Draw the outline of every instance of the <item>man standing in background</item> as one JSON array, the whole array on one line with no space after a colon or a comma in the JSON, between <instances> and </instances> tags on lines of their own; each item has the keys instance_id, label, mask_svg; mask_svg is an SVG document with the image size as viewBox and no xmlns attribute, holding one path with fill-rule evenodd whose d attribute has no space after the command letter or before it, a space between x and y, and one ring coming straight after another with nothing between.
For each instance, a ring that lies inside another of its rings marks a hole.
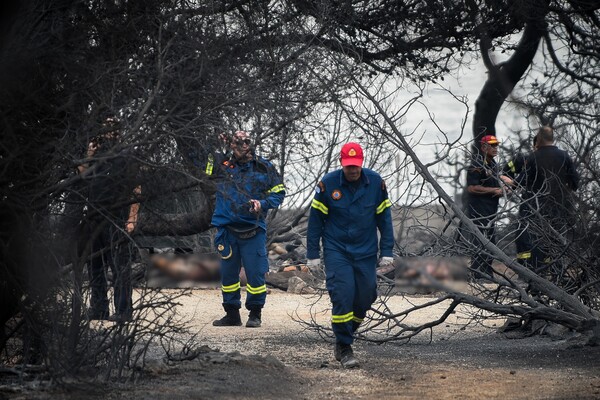
<instances>
[{"instance_id":1,"label":"man standing in background","mask_svg":"<svg viewBox=\"0 0 600 400\"><path fill-rule=\"evenodd\" d=\"M527 218L529 214L527 202L521 202L519 209L516 225L516 235L515 243L517 254L517 260L534 271L533 260L531 235L529 227L529 222ZM530 154L519 153L503 167L503 173L516 183L516 178L526 170L528 158ZM537 149L537 134L533 136L532 145L532 152Z\"/></svg>"},{"instance_id":2,"label":"man standing in background","mask_svg":"<svg viewBox=\"0 0 600 400\"><path fill-rule=\"evenodd\" d=\"M496 244L495 231L495 220L500 198L504 193L501 186L502 182L509 184L513 181L501 174L495 159L498 153L499 142L495 136L487 135L480 140L481 155L476 155L467 171L467 215L474 223L485 237L493 243ZM474 255L471 260L471 270L475 279L489 280L493 278L492 257L486 254L482 243L473 238L473 243L476 247Z\"/></svg>"},{"instance_id":3,"label":"man standing in background","mask_svg":"<svg viewBox=\"0 0 600 400\"><path fill-rule=\"evenodd\" d=\"M90 280L91 294L89 318L122 322L130 320L133 312L130 255L130 234L135 230L138 220L139 204L136 198L141 192L138 167L131 155L119 148L120 138L119 121L115 118L107 118L102 126L103 132L98 135L89 143L87 153L88 162L77 167L78 171L87 184L88 194L86 218L91 247L90 251L91 257L88 267ZM109 305L106 272L107 268L111 268L114 285L114 314L109 316Z\"/></svg>"},{"instance_id":4,"label":"man standing in background","mask_svg":"<svg viewBox=\"0 0 600 400\"><path fill-rule=\"evenodd\" d=\"M518 176L516 181L526 188L523 198L524 217L529 224L533 224L531 238L530 263L534 270L538 273L547 268L548 264L556 260L551 260L552 248L552 239L557 238L533 217L538 213L554 230L566 237L574 224L573 219L573 212L574 208L573 193L578 189L579 181L579 176L568 153L557 148L554 144L554 130L548 126L542 126L537 133L537 149L527 158L525 171ZM544 239L545 234L551 235Z\"/></svg>"}]
</instances>

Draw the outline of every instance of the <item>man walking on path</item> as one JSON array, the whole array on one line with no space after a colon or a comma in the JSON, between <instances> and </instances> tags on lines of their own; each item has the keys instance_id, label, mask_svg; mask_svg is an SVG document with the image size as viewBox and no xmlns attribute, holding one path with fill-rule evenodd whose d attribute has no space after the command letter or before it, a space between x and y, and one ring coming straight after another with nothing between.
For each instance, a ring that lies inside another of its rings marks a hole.
<instances>
[{"instance_id":1,"label":"man walking on path","mask_svg":"<svg viewBox=\"0 0 600 400\"><path fill-rule=\"evenodd\" d=\"M354 339L354 333L360 325L377 296L376 266L379 252L379 266L389 266L393 261L393 251L394 242L390 203L384 181L377 172L362 167L364 158L360 144L349 142L342 147L340 157L342 168L325 175L317 186L310 212L307 237L307 255L309 266L314 269L320 267L320 243L322 239L326 278L326 285L333 305L332 316L332 327L336 340L334 355L344 368L359 367L359 362L355 357L351 346ZM378 244L377 230L380 234L380 239Z\"/></svg>"}]
</instances>

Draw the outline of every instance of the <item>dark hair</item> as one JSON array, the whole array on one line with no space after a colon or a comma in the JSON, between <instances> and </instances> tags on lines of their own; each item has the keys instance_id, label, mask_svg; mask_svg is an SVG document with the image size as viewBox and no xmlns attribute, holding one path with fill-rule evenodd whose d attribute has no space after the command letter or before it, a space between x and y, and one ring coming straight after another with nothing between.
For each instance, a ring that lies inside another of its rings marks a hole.
<instances>
[{"instance_id":1,"label":"dark hair","mask_svg":"<svg viewBox=\"0 0 600 400\"><path fill-rule=\"evenodd\" d=\"M543 126L539 128L537 136L539 141L543 142L544 143L550 143L554 142L554 136L553 129L549 126Z\"/></svg>"}]
</instances>

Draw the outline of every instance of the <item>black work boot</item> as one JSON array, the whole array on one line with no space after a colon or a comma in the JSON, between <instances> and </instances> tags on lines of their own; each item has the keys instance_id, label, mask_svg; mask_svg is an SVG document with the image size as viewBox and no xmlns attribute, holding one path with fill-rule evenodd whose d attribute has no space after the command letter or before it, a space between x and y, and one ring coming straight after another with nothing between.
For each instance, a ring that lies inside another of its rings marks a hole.
<instances>
[{"instance_id":1,"label":"black work boot","mask_svg":"<svg viewBox=\"0 0 600 400\"><path fill-rule=\"evenodd\" d=\"M261 325L261 310L259 309L254 309L250 311L248 320L246 324L246 327L250 327L254 328L262 326Z\"/></svg>"},{"instance_id":2,"label":"black work boot","mask_svg":"<svg viewBox=\"0 0 600 400\"><path fill-rule=\"evenodd\" d=\"M334 353L337 361L338 349L339 345L339 356L340 356L339 360L341 363L343 368L347 368L347 369L359 367L359 361L355 357L351 345L341 344L336 344L336 350Z\"/></svg>"},{"instance_id":3,"label":"black work boot","mask_svg":"<svg viewBox=\"0 0 600 400\"><path fill-rule=\"evenodd\" d=\"M342 344L338 343L335 344L334 352L334 356L336 361L341 361L341 350Z\"/></svg>"},{"instance_id":4,"label":"black work boot","mask_svg":"<svg viewBox=\"0 0 600 400\"><path fill-rule=\"evenodd\" d=\"M239 309L231 309L226 311L228 313L224 317L218 320L213 321L213 326L241 326L242 324Z\"/></svg>"}]
</instances>

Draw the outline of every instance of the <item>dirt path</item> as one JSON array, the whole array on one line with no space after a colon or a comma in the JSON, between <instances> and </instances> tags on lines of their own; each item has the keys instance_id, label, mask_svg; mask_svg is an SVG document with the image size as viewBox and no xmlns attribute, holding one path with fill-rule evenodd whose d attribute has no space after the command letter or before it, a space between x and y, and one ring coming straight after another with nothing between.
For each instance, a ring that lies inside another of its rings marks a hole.
<instances>
[{"instance_id":1,"label":"dirt path","mask_svg":"<svg viewBox=\"0 0 600 400\"><path fill-rule=\"evenodd\" d=\"M140 387L134 392L144 398L175 398L182 396L229 399L282 398L309 399L350 398L379 399L444 398L563 399L600 398L600 348L566 349L565 342L554 342L547 338L540 337L518 340L506 340L491 329L475 326L460 331L460 314L436 331L432 344L426 336L405 345L357 343L355 349L363 367L358 370L343 370L333 358L331 345L291 320L290 314L295 311L302 317L308 318L308 306L314 300L277 291L270 292L263 317L264 323L261 329L249 329L244 327L216 328L211 326L212 320L222 316L220 291L214 290L195 291L181 310L192 318L200 332L202 342L223 352L239 352L243 355L260 355L268 358L246 358L215 364L211 361L190 362L176 370L183 375L171 374L162 380L170 389L163 395ZM390 308L397 310L407 307L406 299L394 297ZM317 317L325 324L329 318L329 312ZM325 300L318 306L324 310L329 306ZM430 317L431 309L427 315L415 316L421 318ZM498 325L503 321L489 321ZM416 302L428 300L416 298Z\"/></svg>"},{"instance_id":2,"label":"dirt path","mask_svg":"<svg viewBox=\"0 0 600 400\"><path fill-rule=\"evenodd\" d=\"M291 320L290 315L296 309L301 316L308 316L307 308L313 300L277 291L270 292L267 306L263 313L263 326L255 330L243 327L217 328L211 326L212 320L222 316L220 291L216 290L198 290L185 300L180 312L192 319L200 334L201 342L221 352L202 354L198 359L166 366L159 362L138 384L119 387L108 394L87 389L78 394L90 398L177 399L181 398L204 399L421 399L479 399L483 398L522 399L600 399L600 348L566 349L566 343L542 337L515 340L508 340L495 333L493 328L469 327L462 331L457 323L460 315L434 332L433 342L428 344L428 337L423 337L401 346L392 344L378 345L360 342L355 345L355 352L362 363L361 369L344 371L334 359L331 345ZM389 306L394 310L407 306L406 300L396 296ZM318 318L326 323L330 315L325 313ZM322 300L321 308L327 308L327 302ZM415 302L428 300L413 298Z\"/></svg>"}]
</instances>

